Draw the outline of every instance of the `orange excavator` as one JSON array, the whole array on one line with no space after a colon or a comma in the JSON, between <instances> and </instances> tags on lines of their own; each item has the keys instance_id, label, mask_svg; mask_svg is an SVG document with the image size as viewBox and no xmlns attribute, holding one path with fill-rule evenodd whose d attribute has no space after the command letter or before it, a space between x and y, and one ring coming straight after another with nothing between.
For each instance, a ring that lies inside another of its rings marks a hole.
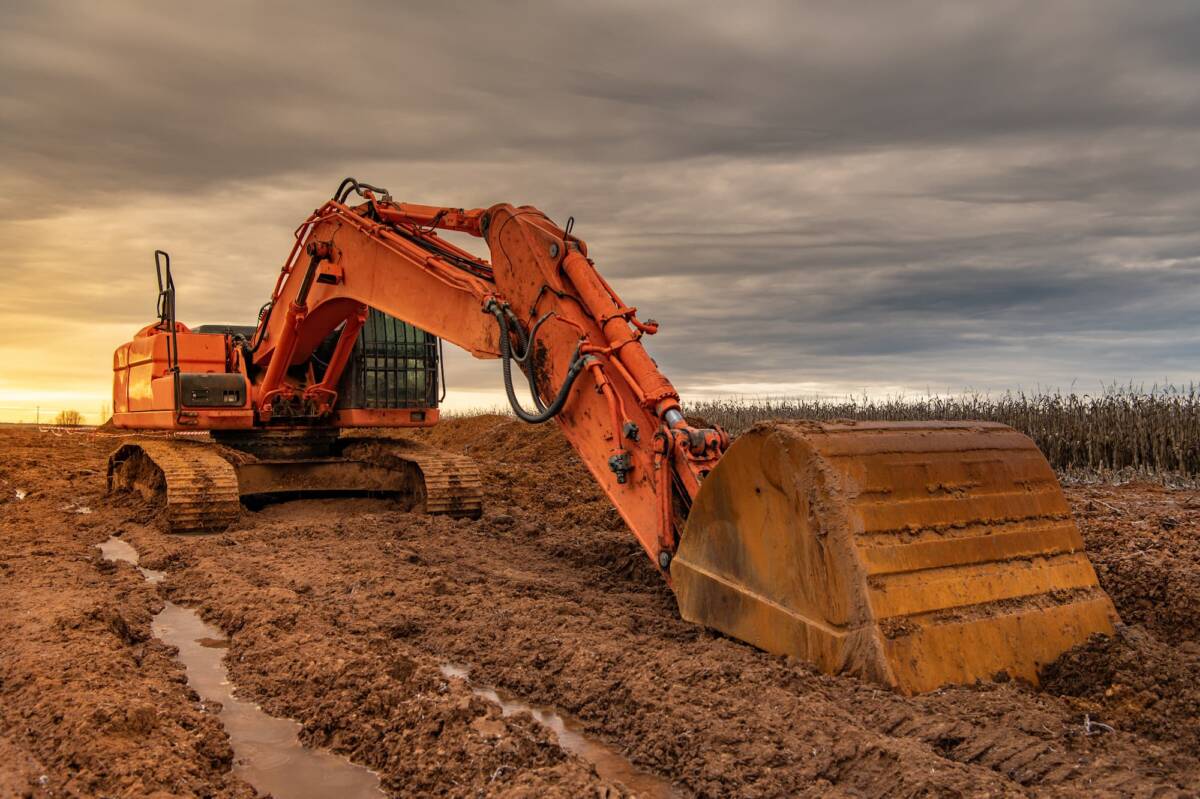
<instances>
[{"instance_id":1,"label":"orange excavator","mask_svg":"<svg viewBox=\"0 0 1200 799\"><path fill-rule=\"evenodd\" d=\"M992 423L762 423L733 441L721 428L689 424L677 392L642 345L659 327L623 302L596 269L584 241L533 207L502 204L471 210L396 202L386 190L349 179L296 230L296 241L256 326L185 326L176 320L174 284L167 255L158 252L159 316L114 355L114 425L150 432L117 448L109 462L110 490L132 489L165 500L170 529L181 532L224 529L236 520L241 501L345 491L391 494L426 512L476 517L481 513L480 472L471 459L426 448L390 430L433 425L438 419L440 343L447 340L479 358L501 359L504 388L515 415L529 423L555 422L677 595L681 616L772 652L806 659L828 673L852 673L910 693L1006 675L1036 682L1038 667L1094 633L1110 633L1119 619L1099 584L1055 475L1032 441L1012 429ZM485 260L451 243L448 230L483 238L491 255Z\"/></svg>"}]
</instances>

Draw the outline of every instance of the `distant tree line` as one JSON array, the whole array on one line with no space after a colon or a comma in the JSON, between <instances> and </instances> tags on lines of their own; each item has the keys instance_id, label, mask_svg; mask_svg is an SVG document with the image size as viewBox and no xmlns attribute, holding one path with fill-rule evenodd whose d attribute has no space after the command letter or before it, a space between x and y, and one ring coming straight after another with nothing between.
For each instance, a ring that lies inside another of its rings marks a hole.
<instances>
[{"instance_id":1,"label":"distant tree line","mask_svg":"<svg viewBox=\"0 0 1200 799\"><path fill-rule=\"evenodd\" d=\"M79 411L69 409L59 411L54 420L55 426L78 426L84 423L82 415Z\"/></svg>"}]
</instances>

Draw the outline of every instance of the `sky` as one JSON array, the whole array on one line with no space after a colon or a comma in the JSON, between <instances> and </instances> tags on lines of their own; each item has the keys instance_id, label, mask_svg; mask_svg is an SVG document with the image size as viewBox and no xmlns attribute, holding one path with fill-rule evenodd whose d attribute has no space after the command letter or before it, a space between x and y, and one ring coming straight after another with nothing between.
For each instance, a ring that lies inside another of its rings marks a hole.
<instances>
[{"instance_id":1,"label":"sky","mask_svg":"<svg viewBox=\"0 0 1200 799\"><path fill-rule=\"evenodd\" d=\"M348 175L388 188L398 200L469 207L505 202L537 205L562 224L571 214L599 269L625 299L663 327L646 345L686 399L1058 389L1094 393L1111 384L1188 383L1196 378L1200 289L1200 4L1192 2L746 2L463 3L337 2L0 2L0 422L72 407L94 418L109 398L112 350L155 317L154 248L172 252L181 321L250 323L274 284L295 228ZM500 406L500 367L448 349L449 408Z\"/></svg>"}]
</instances>

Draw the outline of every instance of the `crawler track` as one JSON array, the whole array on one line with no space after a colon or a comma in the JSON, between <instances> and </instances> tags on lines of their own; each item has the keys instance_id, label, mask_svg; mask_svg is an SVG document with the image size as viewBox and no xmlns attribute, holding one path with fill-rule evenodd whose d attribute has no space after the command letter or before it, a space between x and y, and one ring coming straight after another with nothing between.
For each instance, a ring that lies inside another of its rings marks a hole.
<instances>
[{"instance_id":1,"label":"crawler track","mask_svg":"<svg viewBox=\"0 0 1200 799\"><path fill-rule=\"evenodd\" d=\"M403 468L403 464L413 464L420 472L423 494L418 499L417 507L432 515L445 515L457 518L479 518L482 512L482 480L478 464L469 457L451 454L404 439L368 438L352 438L343 450L344 456L391 468Z\"/></svg>"},{"instance_id":2,"label":"crawler track","mask_svg":"<svg viewBox=\"0 0 1200 799\"><path fill-rule=\"evenodd\" d=\"M231 451L203 442L172 438L136 439L123 444L108 458L108 491L135 490L148 499L165 492L169 530L177 533L222 531L228 528L239 516L241 497L261 491L265 468L270 491L297 497L315 493L340 492L395 495L407 499L413 508L429 514L478 519L482 512L482 483L478 466L471 458L447 453L406 440L352 436L337 443L336 436L329 439L329 445L341 451L338 457L280 459L277 444L262 453L276 456L275 460L259 460L251 450ZM297 479L297 468L312 464L335 468L336 480L316 483ZM256 475L248 479L251 463Z\"/></svg>"},{"instance_id":3,"label":"crawler track","mask_svg":"<svg viewBox=\"0 0 1200 799\"><path fill-rule=\"evenodd\" d=\"M210 446L204 443L175 439L136 439L120 446L109 458L107 470L108 491L132 488L148 498L159 491L165 490L168 523L172 532L200 532L224 530L234 522L240 513L239 489L235 467Z\"/></svg>"}]
</instances>

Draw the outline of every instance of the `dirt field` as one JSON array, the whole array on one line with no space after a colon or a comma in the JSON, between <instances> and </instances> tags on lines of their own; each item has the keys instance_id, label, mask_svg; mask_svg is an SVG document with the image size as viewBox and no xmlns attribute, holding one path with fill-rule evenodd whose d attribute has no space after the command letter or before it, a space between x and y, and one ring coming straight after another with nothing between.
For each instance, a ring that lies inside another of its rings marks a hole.
<instances>
[{"instance_id":1,"label":"dirt field","mask_svg":"<svg viewBox=\"0 0 1200 799\"><path fill-rule=\"evenodd\" d=\"M487 515L478 523L410 515L381 500L312 500L245 512L236 530L217 536L166 537L156 508L128 496L104 497L104 460L115 438L11 429L0 432L0 796L253 796L253 789L230 774L234 754L215 714L189 688L172 651L151 636L150 619L165 597L192 607L231 636L227 666L241 696L302 723L305 743L328 747L377 771L392 795L621 796L630 792L558 747L553 736L527 715L507 716L439 668L449 663L468 668L471 682L569 713L639 766L670 781L679 796L1194 796L1200 789L1200 491L1134 486L1067 488L1097 570L1127 624L1117 637L1083 646L1047 668L1042 691L1011 682L989 683L906 699L855 679L831 678L679 621L672 597L556 431L493 416L451 421L422 438L480 460L489 489ZM158 586L145 583L133 567L101 560L94 546L115 533L139 549L144 565L169 572Z\"/></svg>"}]
</instances>

